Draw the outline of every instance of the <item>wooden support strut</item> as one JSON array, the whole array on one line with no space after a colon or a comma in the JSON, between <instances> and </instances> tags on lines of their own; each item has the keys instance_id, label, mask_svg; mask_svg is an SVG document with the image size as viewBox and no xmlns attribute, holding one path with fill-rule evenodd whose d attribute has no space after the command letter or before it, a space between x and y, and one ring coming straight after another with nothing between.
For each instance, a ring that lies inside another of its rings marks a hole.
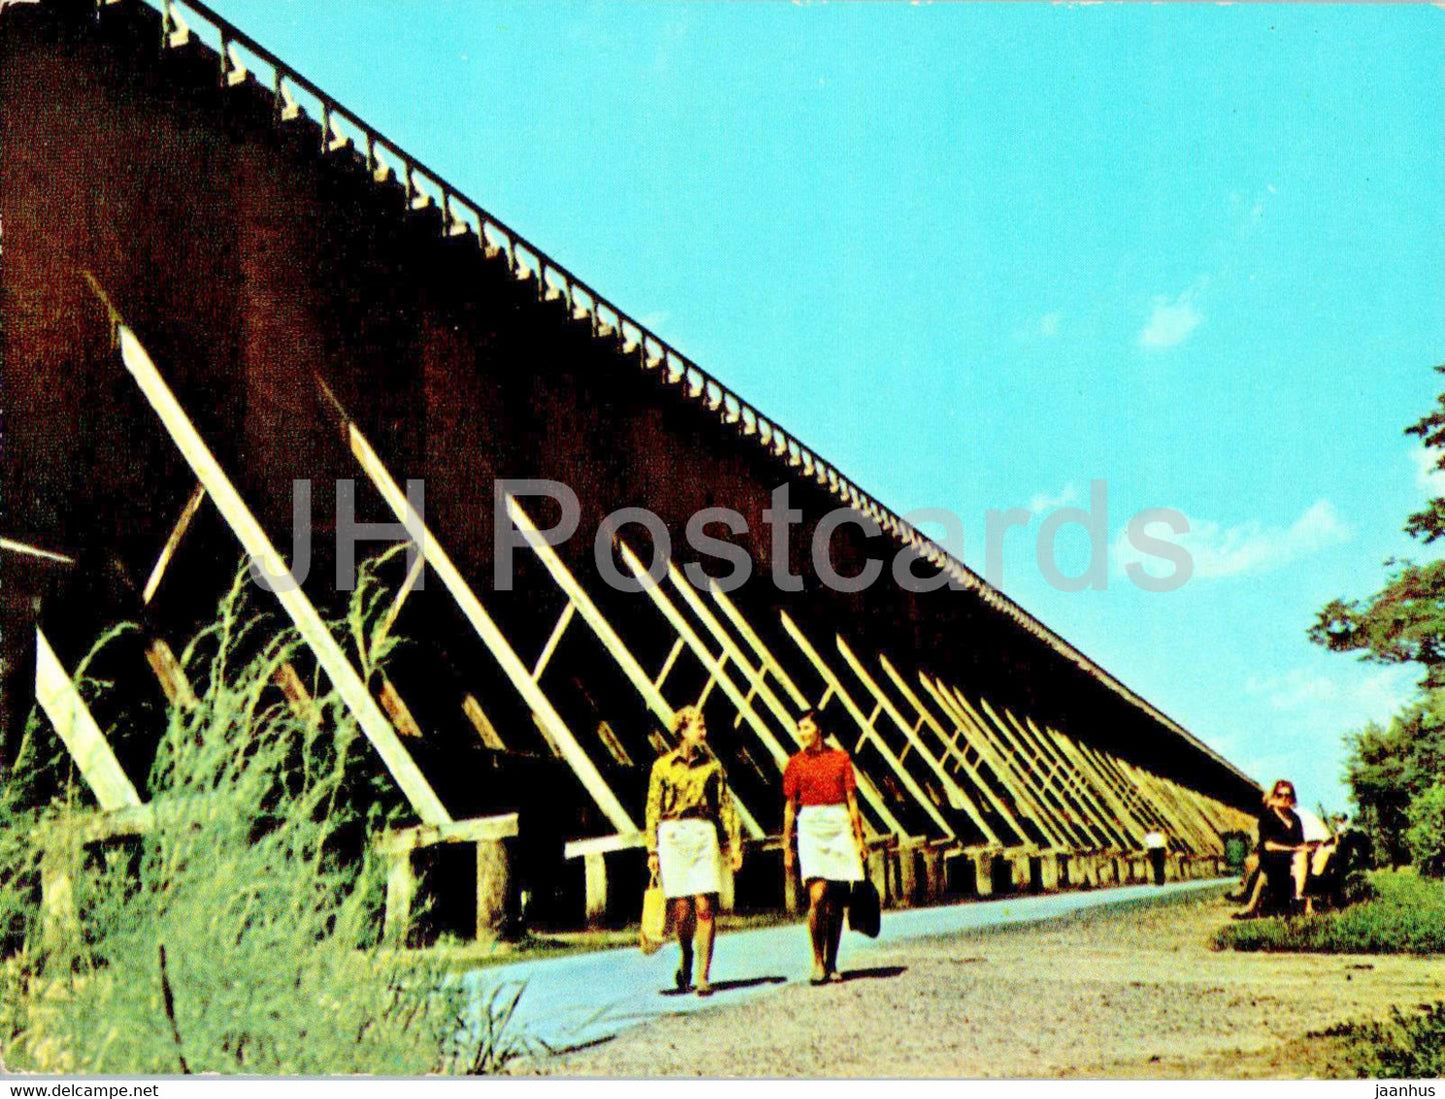
<instances>
[{"instance_id":1,"label":"wooden support strut","mask_svg":"<svg viewBox=\"0 0 1445 1099\"><path fill-rule=\"evenodd\" d=\"M670 729L675 711L662 695L658 686L677 657L670 656L666 667L656 682L650 678L602 612L551 547L542 537L519 501L509 494L504 499L510 519L523 534L556 583L569 598L569 605L573 606L664 728ZM760 837L765 831L734 791L733 797L743 829L751 836ZM633 825L618 831L635 832L637 828Z\"/></svg>"},{"instance_id":2,"label":"wooden support strut","mask_svg":"<svg viewBox=\"0 0 1445 1099\"><path fill-rule=\"evenodd\" d=\"M990 710L986 709L984 717L958 687L952 687L951 692L979 728L992 739L999 752L1031 783L1041 807L1052 813L1058 830L1069 839L1071 845L1088 849L1098 849L1108 846L1090 831L1084 823L1072 819L1072 811L1049 785L1029 752L1021 748Z\"/></svg>"},{"instance_id":3,"label":"wooden support strut","mask_svg":"<svg viewBox=\"0 0 1445 1099\"><path fill-rule=\"evenodd\" d=\"M451 818L309 599L204 442L135 335L124 324L116 324L122 360L182 454L251 558L269 576L271 589L408 800L412 808L424 822L441 823Z\"/></svg>"},{"instance_id":4,"label":"wooden support strut","mask_svg":"<svg viewBox=\"0 0 1445 1099\"><path fill-rule=\"evenodd\" d=\"M64 669L41 628L37 625L35 632L36 650L36 699L70 754L103 811L140 807L141 800L134 786L121 767L112 749L76 688L71 676Z\"/></svg>"},{"instance_id":5,"label":"wooden support strut","mask_svg":"<svg viewBox=\"0 0 1445 1099\"><path fill-rule=\"evenodd\" d=\"M963 811L991 844L1000 844L998 837L989 826L972 801L924 744L914 727L907 722L842 637L838 635L836 642L838 650L859 680L874 698L878 707L892 722L942 784L952 806Z\"/></svg>"},{"instance_id":6,"label":"wooden support strut","mask_svg":"<svg viewBox=\"0 0 1445 1099\"><path fill-rule=\"evenodd\" d=\"M955 741L960 737L966 740L989 766L998 782L1003 785L1015 802L1028 816L1048 844L1061 850L1068 850L1077 846L1062 835L1052 812L1042 807L1034 795L1032 783L1006 755L999 752L990 736L962 707L947 687L920 672L918 678L925 690L949 717L957 731Z\"/></svg>"},{"instance_id":7,"label":"wooden support strut","mask_svg":"<svg viewBox=\"0 0 1445 1099\"><path fill-rule=\"evenodd\" d=\"M863 740L870 742L883 758L903 786L944 835L951 839L956 838L955 831L934 805L852 699L837 677L786 611L779 611L783 626L800 650L838 698L859 729Z\"/></svg>"},{"instance_id":8,"label":"wooden support strut","mask_svg":"<svg viewBox=\"0 0 1445 1099\"><path fill-rule=\"evenodd\" d=\"M1020 741L984 699L980 698L980 706L987 718L980 719L980 724L991 730L1005 752L1018 761L1033 778L1043 801L1050 802L1059 816L1062 826L1078 838L1082 838L1086 846L1101 849L1113 846L1106 837L1096 831L1086 817L1076 819L1074 815L1077 806L1071 806L1054 786L1050 784L1040 762L1028 746ZM962 704L973 710L968 700L956 687L955 692Z\"/></svg>"},{"instance_id":9,"label":"wooden support strut","mask_svg":"<svg viewBox=\"0 0 1445 1099\"><path fill-rule=\"evenodd\" d=\"M715 599L748 642L758 663L754 664L705 604L682 572L670 563L668 572L670 581L689 608L748 680L750 688L744 700L748 705L747 713L739 709L739 720L746 720L753 711L751 699L758 696L797 746L802 747L795 719L764 678L770 671L786 691L791 685L780 665L727 597L710 582ZM881 793L868 775L855 768L855 777L866 811L862 813L867 830L878 831L869 815L876 817L882 832L902 834L903 828L888 810ZM799 691L795 697L797 710L805 710L809 704ZM786 755L777 762L780 768L786 764Z\"/></svg>"},{"instance_id":10,"label":"wooden support strut","mask_svg":"<svg viewBox=\"0 0 1445 1099\"><path fill-rule=\"evenodd\" d=\"M530 706L539 724L607 819L620 831L636 830L634 822L526 667L496 622L492 619L437 539L433 536L354 422L349 418L333 394L321 383L323 391L344 422L352 454L392 511L412 535L426 561L440 579L476 633L526 703Z\"/></svg>"},{"instance_id":11,"label":"wooden support strut","mask_svg":"<svg viewBox=\"0 0 1445 1099\"><path fill-rule=\"evenodd\" d=\"M1013 813L997 795L947 733L942 724L907 683L886 656L880 654L879 662L900 693L919 715L924 728L928 728L936 737L943 752L952 759L955 768L967 774L971 783L981 792L1013 832L1019 844L1028 845L1027 834ZM1001 838L996 840L1001 847L1015 846L1004 842Z\"/></svg>"},{"instance_id":12,"label":"wooden support strut","mask_svg":"<svg viewBox=\"0 0 1445 1099\"><path fill-rule=\"evenodd\" d=\"M1021 723L1011 710L1004 708L1003 717L1021 740L1033 746L1044 772L1088 819L1092 820L1094 832L1107 840L1107 846L1126 851L1133 843L1110 809L1100 801L1087 780L1057 746L1040 734L1030 718Z\"/></svg>"},{"instance_id":13,"label":"wooden support strut","mask_svg":"<svg viewBox=\"0 0 1445 1099\"><path fill-rule=\"evenodd\" d=\"M1078 746L1071 738L1050 726L1044 726L1042 732L1053 739L1061 751L1072 759L1080 771L1091 776L1094 787L1098 793L1111 807L1116 817L1129 831L1136 845L1142 845L1142 838L1150 829L1119 796L1101 770L1085 755L1079 750Z\"/></svg>"}]
</instances>

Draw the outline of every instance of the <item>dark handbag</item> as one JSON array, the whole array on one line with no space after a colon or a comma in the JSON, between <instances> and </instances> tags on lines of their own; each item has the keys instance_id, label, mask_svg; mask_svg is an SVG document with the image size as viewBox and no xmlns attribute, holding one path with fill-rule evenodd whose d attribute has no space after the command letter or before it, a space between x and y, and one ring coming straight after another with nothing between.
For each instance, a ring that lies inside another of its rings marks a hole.
<instances>
[{"instance_id":1,"label":"dark handbag","mask_svg":"<svg viewBox=\"0 0 1445 1099\"><path fill-rule=\"evenodd\" d=\"M852 884L847 901L849 929L874 939L879 935L881 927L881 901L878 891L866 877Z\"/></svg>"}]
</instances>

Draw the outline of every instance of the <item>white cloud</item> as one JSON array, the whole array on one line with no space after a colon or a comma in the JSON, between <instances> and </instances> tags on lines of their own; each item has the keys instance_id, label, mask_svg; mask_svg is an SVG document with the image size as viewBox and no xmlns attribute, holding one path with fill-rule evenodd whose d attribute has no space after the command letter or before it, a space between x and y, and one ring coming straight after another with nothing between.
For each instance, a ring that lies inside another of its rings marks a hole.
<instances>
[{"instance_id":1,"label":"white cloud","mask_svg":"<svg viewBox=\"0 0 1445 1099\"><path fill-rule=\"evenodd\" d=\"M1417 446L1410 449L1410 457L1415 467L1415 484L1430 497L1445 496L1445 472L1436 467L1442 456L1442 452Z\"/></svg>"},{"instance_id":2,"label":"white cloud","mask_svg":"<svg viewBox=\"0 0 1445 1099\"><path fill-rule=\"evenodd\" d=\"M1404 667L1388 667L1361 674L1357 667L1346 669L1342 666L1339 674L1329 675L1303 668L1295 668L1281 674L1248 677L1244 686L1245 693L1262 699L1270 709L1284 713L1319 711L1328 715L1332 726L1359 724L1372 719L1381 720L1400 710L1415 693L1416 672Z\"/></svg>"},{"instance_id":3,"label":"white cloud","mask_svg":"<svg viewBox=\"0 0 1445 1099\"><path fill-rule=\"evenodd\" d=\"M1057 336L1062 318L1062 314L1056 311L1045 314L1039 319L1039 335L1045 338L1052 338Z\"/></svg>"},{"instance_id":4,"label":"white cloud","mask_svg":"<svg viewBox=\"0 0 1445 1099\"><path fill-rule=\"evenodd\" d=\"M1152 312L1138 335L1139 346L1149 349L1162 349L1176 346L1185 341L1204 320L1204 315L1195 303L1200 284L1195 284L1172 300L1165 296L1155 297Z\"/></svg>"},{"instance_id":5,"label":"white cloud","mask_svg":"<svg viewBox=\"0 0 1445 1099\"><path fill-rule=\"evenodd\" d=\"M1255 520L1226 527L1215 521L1189 518L1189 533L1174 534L1161 527L1150 526L1148 533L1183 547L1192 559L1192 579L1215 579L1269 572L1326 548L1348 540L1353 533L1329 501L1321 498L1286 527L1269 527ZM1115 542L1115 558L1121 568L1131 562L1142 562L1144 558L1128 539L1127 532L1121 532Z\"/></svg>"},{"instance_id":6,"label":"white cloud","mask_svg":"<svg viewBox=\"0 0 1445 1099\"><path fill-rule=\"evenodd\" d=\"M1056 508L1075 503L1079 500L1079 492L1075 483L1071 482L1056 494L1040 493L1033 495L1028 504L1028 509L1032 514L1037 515L1050 511Z\"/></svg>"}]
</instances>

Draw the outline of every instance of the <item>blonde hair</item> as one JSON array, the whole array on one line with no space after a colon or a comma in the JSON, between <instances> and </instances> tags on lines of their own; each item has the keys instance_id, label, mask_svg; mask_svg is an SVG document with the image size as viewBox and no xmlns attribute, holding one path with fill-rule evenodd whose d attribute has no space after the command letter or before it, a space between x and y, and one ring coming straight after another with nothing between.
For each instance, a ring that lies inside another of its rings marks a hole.
<instances>
[{"instance_id":1,"label":"blonde hair","mask_svg":"<svg viewBox=\"0 0 1445 1099\"><path fill-rule=\"evenodd\" d=\"M701 711L699 707L694 705L687 705L676 710L671 721L671 731L675 734L680 734L683 728L692 720L701 716Z\"/></svg>"}]
</instances>

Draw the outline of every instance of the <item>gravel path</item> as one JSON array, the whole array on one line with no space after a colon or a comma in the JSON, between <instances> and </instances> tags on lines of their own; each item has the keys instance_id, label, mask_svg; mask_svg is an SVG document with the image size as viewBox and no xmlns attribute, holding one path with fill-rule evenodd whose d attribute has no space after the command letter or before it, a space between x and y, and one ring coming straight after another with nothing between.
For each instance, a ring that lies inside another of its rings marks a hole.
<instances>
[{"instance_id":1,"label":"gravel path","mask_svg":"<svg viewBox=\"0 0 1445 1099\"><path fill-rule=\"evenodd\" d=\"M847 935L841 967L853 979L817 989L796 982L745 997L715 996L705 1010L667 1016L628 1029L586 1050L529 1064L522 1071L589 1076L658 1076L1263 1077L1320 1075L1327 1070L1329 1044L1305 1036L1342 1021L1384 1015L1392 1005L1409 1005L1445 997L1445 958L1262 955L1211 951L1208 944L1231 910L1213 892L1181 892L1131 907L1088 911L1040 925L968 930L933 937L888 939L889 926L876 944ZM800 971L805 967L805 930L788 927L777 932L795 938ZM658 956L664 969L675 964L673 948Z\"/></svg>"}]
</instances>

